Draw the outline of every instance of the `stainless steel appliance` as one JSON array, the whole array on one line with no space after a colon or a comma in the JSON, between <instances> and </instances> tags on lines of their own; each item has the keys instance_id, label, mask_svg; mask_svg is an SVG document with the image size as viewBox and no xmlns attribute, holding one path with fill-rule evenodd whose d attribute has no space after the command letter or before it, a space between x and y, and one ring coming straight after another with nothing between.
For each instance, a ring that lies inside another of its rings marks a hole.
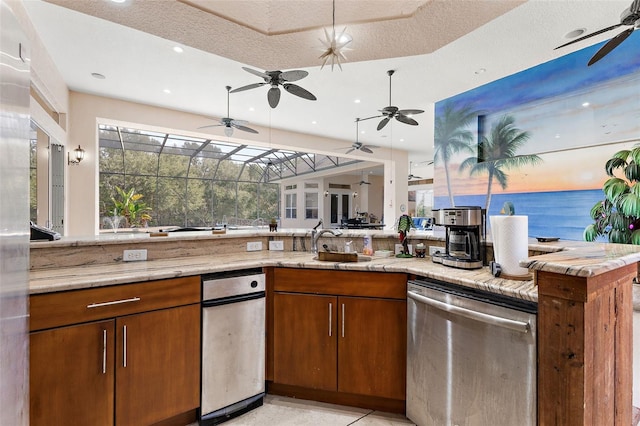
<instances>
[{"instance_id":1,"label":"stainless steel appliance","mask_svg":"<svg viewBox=\"0 0 640 426\"><path fill-rule=\"evenodd\" d=\"M29 321L28 312L29 230L27 223L29 216L29 198L30 62L29 41L11 7L22 8L21 2L10 2L0 1L0 214L0 311L0 421L1 425L23 426L29 424Z\"/></svg>"},{"instance_id":2,"label":"stainless steel appliance","mask_svg":"<svg viewBox=\"0 0 640 426\"><path fill-rule=\"evenodd\" d=\"M486 218L485 211L477 206L448 208L433 211L435 224L444 226L446 231L445 252L433 253L432 258L433 262L464 269L474 269L483 267L485 263L485 250Z\"/></svg>"},{"instance_id":3,"label":"stainless steel appliance","mask_svg":"<svg viewBox=\"0 0 640 426\"><path fill-rule=\"evenodd\" d=\"M537 401L536 396L536 320L537 304L434 281L416 280L408 282L407 417L420 426L514 426L536 426Z\"/></svg>"},{"instance_id":4,"label":"stainless steel appliance","mask_svg":"<svg viewBox=\"0 0 640 426\"><path fill-rule=\"evenodd\" d=\"M215 425L262 405L265 391L265 277L259 268L229 273L214 274L203 277L202 328L202 356L201 425Z\"/></svg>"}]
</instances>

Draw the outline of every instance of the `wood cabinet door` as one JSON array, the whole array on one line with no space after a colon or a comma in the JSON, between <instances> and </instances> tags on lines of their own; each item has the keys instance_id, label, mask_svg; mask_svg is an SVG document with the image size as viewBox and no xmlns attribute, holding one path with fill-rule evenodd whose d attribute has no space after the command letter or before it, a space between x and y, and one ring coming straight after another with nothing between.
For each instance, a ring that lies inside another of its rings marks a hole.
<instances>
[{"instance_id":1,"label":"wood cabinet door","mask_svg":"<svg viewBox=\"0 0 640 426\"><path fill-rule=\"evenodd\" d=\"M398 399L404 399L406 394L406 301L352 297L338 297L339 314L338 347L338 390L342 392Z\"/></svg>"},{"instance_id":2,"label":"wood cabinet door","mask_svg":"<svg viewBox=\"0 0 640 426\"><path fill-rule=\"evenodd\" d=\"M337 390L337 349L336 344L337 298L333 296L285 293L275 292L273 297L274 309L273 321L274 361L274 382L277 383L333 391Z\"/></svg>"},{"instance_id":3,"label":"wood cabinet door","mask_svg":"<svg viewBox=\"0 0 640 426\"><path fill-rule=\"evenodd\" d=\"M118 344L116 351L116 425L149 425L199 407L200 371L200 305L196 304L116 318L116 337Z\"/></svg>"},{"instance_id":4,"label":"wood cabinet door","mask_svg":"<svg viewBox=\"0 0 640 426\"><path fill-rule=\"evenodd\" d=\"M112 426L114 420L113 416L114 358L115 338L114 319L92 323L58 328L30 333L30 425L66 426L75 424L79 425Z\"/></svg>"}]
</instances>

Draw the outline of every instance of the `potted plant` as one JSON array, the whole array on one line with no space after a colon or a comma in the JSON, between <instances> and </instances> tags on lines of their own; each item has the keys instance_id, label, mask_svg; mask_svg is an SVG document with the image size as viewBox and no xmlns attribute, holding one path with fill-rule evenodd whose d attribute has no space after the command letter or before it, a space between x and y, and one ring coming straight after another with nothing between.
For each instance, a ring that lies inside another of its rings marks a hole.
<instances>
[{"instance_id":1,"label":"potted plant","mask_svg":"<svg viewBox=\"0 0 640 426\"><path fill-rule=\"evenodd\" d=\"M606 237L610 243L622 243L640 245L640 186L638 182L640 178L640 144L636 144L631 150L622 150L615 153L605 164L605 170L609 178L604 184L602 188L605 198L594 205L590 211L590 215L594 222L586 227L584 231L584 240L589 241L594 241L599 237ZM621 178L613 174L618 168Z\"/></svg>"},{"instance_id":2,"label":"potted plant","mask_svg":"<svg viewBox=\"0 0 640 426\"><path fill-rule=\"evenodd\" d=\"M147 224L152 218L149 213L152 209L146 205L145 201L142 201L143 195L136 192L134 188L126 191L117 186L116 187L116 197L111 197L114 204L113 215L124 217L129 227L142 227L147 225Z\"/></svg>"}]
</instances>

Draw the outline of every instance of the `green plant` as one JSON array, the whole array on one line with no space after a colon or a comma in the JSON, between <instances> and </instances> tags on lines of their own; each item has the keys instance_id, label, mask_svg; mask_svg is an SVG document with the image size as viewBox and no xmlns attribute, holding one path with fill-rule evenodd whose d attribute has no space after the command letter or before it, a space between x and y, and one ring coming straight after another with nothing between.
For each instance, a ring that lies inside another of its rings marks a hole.
<instances>
[{"instance_id":1,"label":"green plant","mask_svg":"<svg viewBox=\"0 0 640 426\"><path fill-rule=\"evenodd\" d=\"M111 198L114 204L113 215L116 216L122 216L126 218L128 226L133 227L145 226L152 218L149 213L152 209L146 205L146 203L142 201L143 195L136 192L134 188L126 191L115 185L116 197Z\"/></svg>"},{"instance_id":2,"label":"green plant","mask_svg":"<svg viewBox=\"0 0 640 426\"><path fill-rule=\"evenodd\" d=\"M640 245L640 186L638 182L640 178L640 143L629 150L622 150L615 153L605 164L605 171L610 178L603 184L603 191L605 199L595 204L590 211L590 216L595 221L584 229L584 240L589 241L594 241L600 236L606 237L610 243L622 243ZM620 168L625 178L618 177L613 173Z\"/></svg>"}]
</instances>

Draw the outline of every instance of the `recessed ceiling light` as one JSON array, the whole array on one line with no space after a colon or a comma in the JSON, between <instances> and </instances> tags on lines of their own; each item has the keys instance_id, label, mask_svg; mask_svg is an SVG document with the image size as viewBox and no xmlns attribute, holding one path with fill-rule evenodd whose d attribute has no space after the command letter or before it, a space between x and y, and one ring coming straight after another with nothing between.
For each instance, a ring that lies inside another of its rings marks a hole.
<instances>
[{"instance_id":1,"label":"recessed ceiling light","mask_svg":"<svg viewBox=\"0 0 640 426\"><path fill-rule=\"evenodd\" d=\"M561 138L560 137L560 134L556 134L555 137L557 139Z\"/></svg>"},{"instance_id":2,"label":"recessed ceiling light","mask_svg":"<svg viewBox=\"0 0 640 426\"><path fill-rule=\"evenodd\" d=\"M365 134L365 130L361 130L360 132L361 134Z\"/></svg>"},{"instance_id":3,"label":"recessed ceiling light","mask_svg":"<svg viewBox=\"0 0 640 426\"><path fill-rule=\"evenodd\" d=\"M589 102L586 102L582 103L583 108L584 107L586 107L590 106L590 103Z\"/></svg>"},{"instance_id":4,"label":"recessed ceiling light","mask_svg":"<svg viewBox=\"0 0 640 426\"><path fill-rule=\"evenodd\" d=\"M480 68L474 72L476 73L474 74L478 75L483 73L487 71L486 70L485 68Z\"/></svg>"},{"instance_id":5,"label":"recessed ceiling light","mask_svg":"<svg viewBox=\"0 0 640 426\"><path fill-rule=\"evenodd\" d=\"M398 140L401 142L404 142L404 139L402 138Z\"/></svg>"},{"instance_id":6,"label":"recessed ceiling light","mask_svg":"<svg viewBox=\"0 0 640 426\"><path fill-rule=\"evenodd\" d=\"M106 77L102 74L94 72L95 73L91 73L91 77L92 76L97 79L105 79Z\"/></svg>"},{"instance_id":7,"label":"recessed ceiling light","mask_svg":"<svg viewBox=\"0 0 640 426\"><path fill-rule=\"evenodd\" d=\"M254 107L249 107L249 111L253 111L251 112L255 111L255 108Z\"/></svg>"},{"instance_id":8,"label":"recessed ceiling light","mask_svg":"<svg viewBox=\"0 0 640 426\"><path fill-rule=\"evenodd\" d=\"M564 37L570 39L575 38L580 36L586 32L586 29L584 28L579 28L566 33Z\"/></svg>"},{"instance_id":9,"label":"recessed ceiling light","mask_svg":"<svg viewBox=\"0 0 640 426\"><path fill-rule=\"evenodd\" d=\"M112 2L117 3L124 3L128 0L111 0Z\"/></svg>"},{"instance_id":10,"label":"recessed ceiling light","mask_svg":"<svg viewBox=\"0 0 640 426\"><path fill-rule=\"evenodd\" d=\"M163 92L169 94L171 93L171 90L169 89L164 89Z\"/></svg>"},{"instance_id":11,"label":"recessed ceiling light","mask_svg":"<svg viewBox=\"0 0 640 426\"><path fill-rule=\"evenodd\" d=\"M315 124L314 125L318 123L314 120L314 121L311 122L311 124Z\"/></svg>"},{"instance_id":12,"label":"recessed ceiling light","mask_svg":"<svg viewBox=\"0 0 640 426\"><path fill-rule=\"evenodd\" d=\"M174 46L173 49L176 53L182 53L184 51L182 47L178 46Z\"/></svg>"},{"instance_id":13,"label":"recessed ceiling light","mask_svg":"<svg viewBox=\"0 0 640 426\"><path fill-rule=\"evenodd\" d=\"M355 98L354 103L359 103L362 101L360 99L356 99Z\"/></svg>"}]
</instances>

